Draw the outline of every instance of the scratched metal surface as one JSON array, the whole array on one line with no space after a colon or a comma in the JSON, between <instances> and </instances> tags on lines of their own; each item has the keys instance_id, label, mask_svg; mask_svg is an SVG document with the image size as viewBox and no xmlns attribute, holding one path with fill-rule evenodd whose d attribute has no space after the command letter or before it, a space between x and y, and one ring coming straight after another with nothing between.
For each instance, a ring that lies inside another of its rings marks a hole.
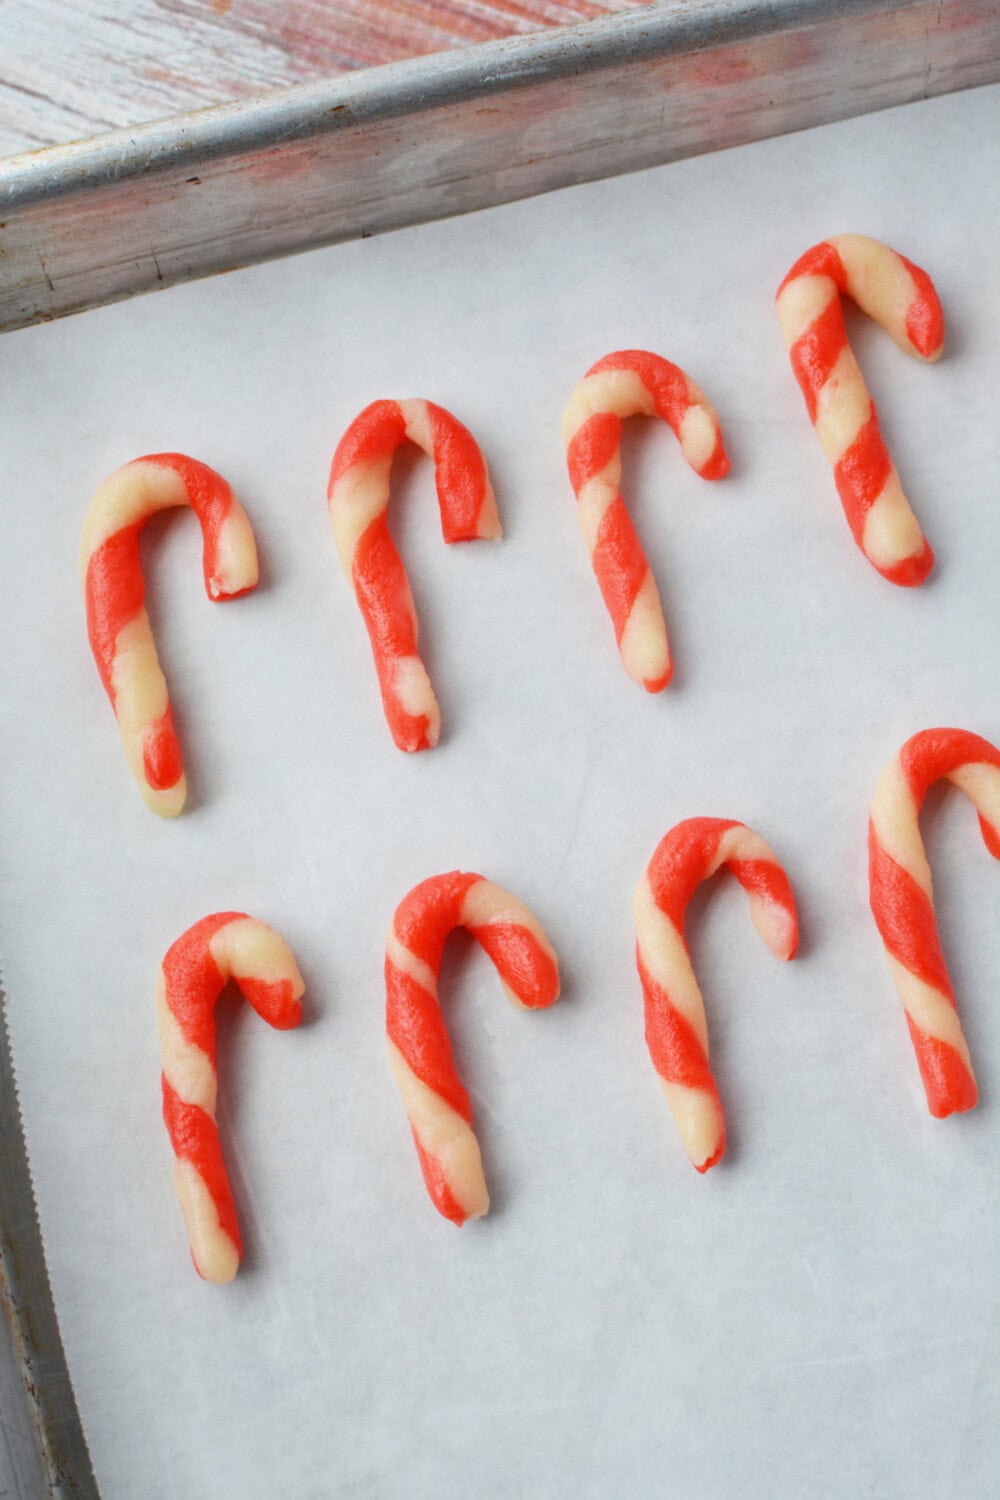
<instances>
[{"instance_id":1,"label":"scratched metal surface","mask_svg":"<svg viewBox=\"0 0 1000 1500\"><path fill-rule=\"evenodd\" d=\"M667 0L595 22L399 63L0 162L0 329L13 328L153 288L312 246L342 241L822 123L1000 78L1000 9L996 0L724 0Z\"/></svg>"},{"instance_id":2,"label":"scratched metal surface","mask_svg":"<svg viewBox=\"0 0 1000 1500\"><path fill-rule=\"evenodd\" d=\"M569 25L637 6L644 0L386 0L172 0L118 0L107 6L81 5L78 0L6 0L0 7L0 156L86 137L110 130L344 72L556 25Z\"/></svg>"},{"instance_id":3,"label":"scratched metal surface","mask_svg":"<svg viewBox=\"0 0 1000 1500\"><path fill-rule=\"evenodd\" d=\"M35 1500L44 1495L63 1500L96 1500L97 1490L69 1376L50 1289L23 1132L5 1015L5 996L0 983L0 1307L0 1495Z\"/></svg>"}]
</instances>

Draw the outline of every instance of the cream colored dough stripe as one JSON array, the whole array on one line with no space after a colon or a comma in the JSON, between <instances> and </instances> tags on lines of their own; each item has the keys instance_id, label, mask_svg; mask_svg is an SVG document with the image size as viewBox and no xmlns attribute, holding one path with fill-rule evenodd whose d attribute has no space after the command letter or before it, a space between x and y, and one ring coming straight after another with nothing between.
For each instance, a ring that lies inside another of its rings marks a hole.
<instances>
[{"instance_id":1,"label":"cream colored dough stripe","mask_svg":"<svg viewBox=\"0 0 1000 1500\"><path fill-rule=\"evenodd\" d=\"M929 1036L954 1048L972 1072L971 1059L955 1007L942 995L904 967L891 953L887 953L890 968L906 1010L918 1027Z\"/></svg>"},{"instance_id":2,"label":"cream colored dough stripe","mask_svg":"<svg viewBox=\"0 0 1000 1500\"><path fill-rule=\"evenodd\" d=\"M647 876L643 874L638 883L635 896L635 913L638 944L642 962L653 981L667 994L672 1005L691 1026L707 1055L708 1047L707 1021L704 1003L683 937L670 919L657 904Z\"/></svg>"},{"instance_id":3,"label":"cream colored dough stripe","mask_svg":"<svg viewBox=\"0 0 1000 1500\"><path fill-rule=\"evenodd\" d=\"M447 1183L449 1191L467 1218L480 1218L488 1212L489 1200L478 1143L470 1126L435 1092L417 1078L393 1042L388 1040L390 1064L402 1097L409 1122L421 1148L441 1171Z\"/></svg>"}]
</instances>

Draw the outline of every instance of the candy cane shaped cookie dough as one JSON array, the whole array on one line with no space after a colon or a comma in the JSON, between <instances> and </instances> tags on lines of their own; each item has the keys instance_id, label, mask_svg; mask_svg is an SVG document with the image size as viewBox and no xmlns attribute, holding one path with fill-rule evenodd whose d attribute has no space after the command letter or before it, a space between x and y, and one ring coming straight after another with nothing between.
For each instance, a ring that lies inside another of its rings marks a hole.
<instances>
[{"instance_id":1,"label":"candy cane shaped cookie dough","mask_svg":"<svg viewBox=\"0 0 1000 1500\"><path fill-rule=\"evenodd\" d=\"M200 1276L220 1284L233 1279L241 1259L242 1243L215 1120L218 1084L214 1008L227 982L232 979L259 1015L278 1030L292 1029L301 1021L304 986L292 954L282 939L263 923L236 911L208 916L192 926L167 952L158 977L157 1012L162 1055L163 1114L175 1156L175 1187L188 1230L192 1258Z\"/></svg>"},{"instance_id":2,"label":"candy cane shaped cookie dough","mask_svg":"<svg viewBox=\"0 0 1000 1500\"><path fill-rule=\"evenodd\" d=\"M209 599L228 600L253 589L259 576L255 544L248 518L225 480L208 466L181 454L165 453L138 458L112 474L97 489L84 522L81 551L89 639L100 676L114 709L125 754L147 805L161 816L175 817L185 804L186 782L167 690L144 603L145 594L138 539L145 520L160 510L189 504L197 516L203 532L203 572Z\"/></svg>"},{"instance_id":3,"label":"candy cane shaped cookie dough","mask_svg":"<svg viewBox=\"0 0 1000 1500\"><path fill-rule=\"evenodd\" d=\"M670 681L673 666L657 586L620 493L621 469L620 443L622 419L636 414L655 415L667 422L678 437L685 460L704 479L718 479L730 471L716 414L696 384L679 367L656 355L635 349L611 353L593 366L573 394L562 423L569 473L578 502L578 517L597 580L612 619L623 665L630 676L652 693L661 691Z\"/></svg>"},{"instance_id":4,"label":"candy cane shaped cookie dough","mask_svg":"<svg viewBox=\"0 0 1000 1500\"><path fill-rule=\"evenodd\" d=\"M493 960L509 998L520 1007L537 1010L552 1005L559 996L557 957L538 923L518 900L479 875L454 872L427 879L412 889L398 907L387 940L385 971L387 1000L386 1021L391 1065L403 1098L428 1192L441 1215L458 1225L488 1212L489 1200L468 1095L457 1074L437 995L437 979L447 935L456 927L465 927Z\"/></svg>"},{"instance_id":5,"label":"candy cane shaped cookie dough","mask_svg":"<svg viewBox=\"0 0 1000 1500\"><path fill-rule=\"evenodd\" d=\"M814 246L795 263L777 292L777 311L794 370L827 461L833 466L835 481L854 539L874 567L889 581L906 587L921 584L931 570L935 558L907 501L880 432L875 407L847 340L840 298L845 293L888 332L902 350L925 361L935 361L941 354L944 320L934 286L925 272L880 242L857 234L843 234Z\"/></svg>"},{"instance_id":6,"label":"candy cane shaped cookie dough","mask_svg":"<svg viewBox=\"0 0 1000 1500\"><path fill-rule=\"evenodd\" d=\"M904 1008L931 1114L938 1118L973 1108L979 1099L970 1056L960 1025L935 918L931 876L919 830L918 815L929 786L943 777L959 787L976 806L986 847L993 856L1000 859L1000 751L981 737L960 729L938 728L920 732L907 741L883 773L872 800L869 827L869 866L871 907Z\"/></svg>"},{"instance_id":7,"label":"candy cane shaped cookie dough","mask_svg":"<svg viewBox=\"0 0 1000 1500\"><path fill-rule=\"evenodd\" d=\"M469 431L444 409L424 400L381 400L366 407L344 433L333 458L328 489L329 510L341 565L355 592L369 634L387 722L397 747L408 752L434 747L440 735L440 712L426 669L417 651L418 621L408 579L387 524L391 464L396 449L408 438L433 458L444 542L499 538L501 531L493 491L482 454Z\"/></svg>"},{"instance_id":8,"label":"candy cane shaped cookie dough","mask_svg":"<svg viewBox=\"0 0 1000 1500\"><path fill-rule=\"evenodd\" d=\"M744 824L729 820L693 817L675 826L660 842L636 891L637 961L644 996L647 1045L669 1106L677 1122L686 1151L700 1173L717 1164L725 1151L725 1126L722 1105L708 1062L708 1033L703 1001L692 967L684 933L684 914L696 887L725 864L749 894L752 923L773 953L783 961L793 958L799 941L796 908L788 878L770 848Z\"/></svg>"}]
</instances>

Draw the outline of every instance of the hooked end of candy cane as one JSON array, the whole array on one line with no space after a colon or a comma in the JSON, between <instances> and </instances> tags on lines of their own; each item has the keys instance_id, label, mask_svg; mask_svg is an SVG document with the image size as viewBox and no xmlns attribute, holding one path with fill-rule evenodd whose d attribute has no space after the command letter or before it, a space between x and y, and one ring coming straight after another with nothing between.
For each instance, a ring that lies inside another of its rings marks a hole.
<instances>
[{"instance_id":1,"label":"hooked end of candy cane","mask_svg":"<svg viewBox=\"0 0 1000 1500\"><path fill-rule=\"evenodd\" d=\"M206 543L205 562L205 584L209 597L214 601L224 601L242 596L255 588L259 578L259 567L254 535L247 516L241 505L234 498L229 510L211 541Z\"/></svg>"},{"instance_id":2,"label":"hooked end of candy cane","mask_svg":"<svg viewBox=\"0 0 1000 1500\"><path fill-rule=\"evenodd\" d=\"M678 434L683 454L690 467L702 478L709 480L722 478L729 472L730 462L725 449L717 417L712 407L691 382L696 397L688 407L681 420Z\"/></svg>"},{"instance_id":3,"label":"hooked end of candy cane","mask_svg":"<svg viewBox=\"0 0 1000 1500\"><path fill-rule=\"evenodd\" d=\"M487 473L484 480L483 496L476 524L475 539L494 540L500 539L503 534L492 483Z\"/></svg>"},{"instance_id":4,"label":"hooked end of candy cane","mask_svg":"<svg viewBox=\"0 0 1000 1500\"><path fill-rule=\"evenodd\" d=\"M916 295L911 303L905 319L905 330L912 353L930 364L939 360L943 350L944 326L943 310L931 279L927 273L903 256L899 256L916 287Z\"/></svg>"},{"instance_id":5,"label":"hooked end of candy cane","mask_svg":"<svg viewBox=\"0 0 1000 1500\"><path fill-rule=\"evenodd\" d=\"M748 888L751 920L756 931L775 957L783 962L792 961L798 949L799 935L797 912L790 883L784 870L771 855L770 862L761 867L769 873L763 889Z\"/></svg>"},{"instance_id":6,"label":"hooked end of candy cane","mask_svg":"<svg viewBox=\"0 0 1000 1500\"><path fill-rule=\"evenodd\" d=\"M725 449L721 432L719 431L714 448L706 461L699 467L698 472L701 477L708 480L714 480L723 478L730 472L731 464L729 457Z\"/></svg>"},{"instance_id":7,"label":"hooked end of candy cane","mask_svg":"<svg viewBox=\"0 0 1000 1500\"><path fill-rule=\"evenodd\" d=\"M980 814L979 823L983 839L987 849L995 859L1000 859L1000 831L995 827L984 817Z\"/></svg>"}]
</instances>

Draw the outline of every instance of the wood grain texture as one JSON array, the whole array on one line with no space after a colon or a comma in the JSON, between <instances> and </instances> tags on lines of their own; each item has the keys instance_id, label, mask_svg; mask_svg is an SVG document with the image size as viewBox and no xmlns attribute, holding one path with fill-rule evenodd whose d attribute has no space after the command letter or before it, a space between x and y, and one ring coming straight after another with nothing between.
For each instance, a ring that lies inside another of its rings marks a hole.
<instances>
[{"instance_id":1,"label":"wood grain texture","mask_svg":"<svg viewBox=\"0 0 1000 1500\"><path fill-rule=\"evenodd\" d=\"M72 0L0 0L0 156L82 138L105 131L354 69L556 25L573 23L636 7L640 0L419 0L179 0L109 0L99 7Z\"/></svg>"}]
</instances>

